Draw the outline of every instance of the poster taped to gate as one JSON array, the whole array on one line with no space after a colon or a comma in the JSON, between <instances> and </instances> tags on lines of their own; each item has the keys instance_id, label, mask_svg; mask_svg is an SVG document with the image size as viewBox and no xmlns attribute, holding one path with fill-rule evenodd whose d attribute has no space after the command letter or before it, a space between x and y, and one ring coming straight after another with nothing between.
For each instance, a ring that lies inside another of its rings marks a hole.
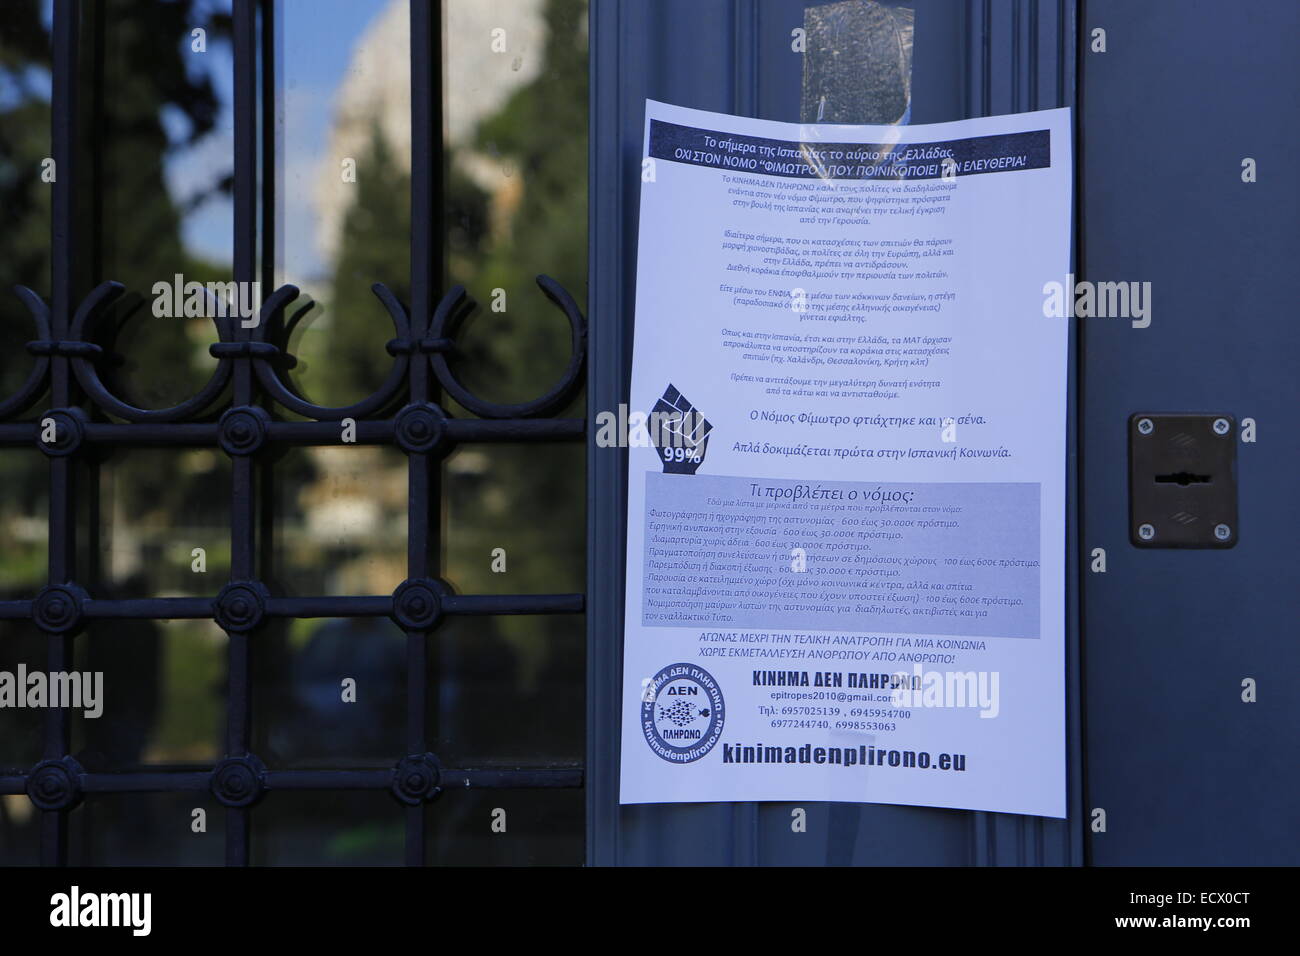
<instances>
[{"instance_id":1,"label":"poster taped to gate","mask_svg":"<svg viewBox=\"0 0 1300 956\"><path fill-rule=\"evenodd\" d=\"M1068 109L915 126L797 125L699 111L647 102L641 190L633 367L628 407L597 416L597 445L627 447L629 466L621 767L621 802L844 801L958 808L1057 817L1065 816L1065 515L1068 319L1051 315L1048 298L1070 270L1072 159Z\"/></svg>"}]
</instances>

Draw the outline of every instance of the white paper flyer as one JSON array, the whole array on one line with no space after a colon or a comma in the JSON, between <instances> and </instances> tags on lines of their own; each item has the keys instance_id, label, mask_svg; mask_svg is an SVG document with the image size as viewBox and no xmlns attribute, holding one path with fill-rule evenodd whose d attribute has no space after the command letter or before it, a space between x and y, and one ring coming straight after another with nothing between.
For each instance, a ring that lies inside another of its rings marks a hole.
<instances>
[{"instance_id":1,"label":"white paper flyer","mask_svg":"<svg viewBox=\"0 0 1300 956\"><path fill-rule=\"evenodd\" d=\"M921 126L800 126L646 103L633 371L629 406L607 430L626 429L629 481L621 802L848 801L960 808L1065 817L1064 585L1068 320L1044 315L1044 287L1069 273L1072 163L1068 109Z\"/></svg>"}]
</instances>

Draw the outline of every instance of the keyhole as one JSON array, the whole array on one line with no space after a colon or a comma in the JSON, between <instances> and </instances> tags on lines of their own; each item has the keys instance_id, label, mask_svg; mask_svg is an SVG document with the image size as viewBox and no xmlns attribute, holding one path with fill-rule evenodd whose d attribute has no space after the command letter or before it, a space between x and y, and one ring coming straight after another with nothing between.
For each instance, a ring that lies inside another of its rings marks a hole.
<instances>
[{"instance_id":1,"label":"keyhole","mask_svg":"<svg viewBox=\"0 0 1300 956\"><path fill-rule=\"evenodd\" d=\"M1174 483L1183 486L1202 483L1211 483L1212 479L1210 475L1198 475L1184 471L1176 473L1155 476L1156 483Z\"/></svg>"}]
</instances>

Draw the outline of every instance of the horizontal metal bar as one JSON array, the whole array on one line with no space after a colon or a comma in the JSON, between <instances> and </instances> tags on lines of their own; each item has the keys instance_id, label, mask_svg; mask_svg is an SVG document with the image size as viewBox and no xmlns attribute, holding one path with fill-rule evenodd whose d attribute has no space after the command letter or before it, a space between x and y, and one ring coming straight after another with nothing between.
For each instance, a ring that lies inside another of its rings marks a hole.
<instances>
[{"instance_id":1,"label":"horizontal metal bar","mask_svg":"<svg viewBox=\"0 0 1300 956\"><path fill-rule=\"evenodd\" d=\"M213 617L213 602L211 598L193 597L113 599L87 599L81 608L86 619L200 619Z\"/></svg>"},{"instance_id":2,"label":"horizontal metal bar","mask_svg":"<svg viewBox=\"0 0 1300 956\"><path fill-rule=\"evenodd\" d=\"M585 594L542 594L538 595L453 595L442 598L442 610L448 614L473 615L509 615L583 613L585 605Z\"/></svg>"},{"instance_id":3,"label":"horizontal metal bar","mask_svg":"<svg viewBox=\"0 0 1300 956\"><path fill-rule=\"evenodd\" d=\"M580 766L564 766L553 768L450 769L440 771L440 784L444 790L485 789L558 789L581 788L584 782L584 768ZM81 790L87 794L110 793L134 793L203 792L210 789L211 771L154 770L137 772L80 774L77 779ZM307 791L388 790L393 784L393 768L342 770L283 770L266 772L262 780L267 791ZM0 775L0 794L25 794L28 775Z\"/></svg>"},{"instance_id":4,"label":"horizontal metal bar","mask_svg":"<svg viewBox=\"0 0 1300 956\"><path fill-rule=\"evenodd\" d=\"M583 440L586 429L586 419L509 419L497 420L448 418L446 422L446 439L453 443L574 442ZM167 422L115 423L92 422L84 425L84 440L94 443L128 446L217 446L220 441L218 423L171 423ZM334 421L274 421L268 427L268 440L275 443L303 446L325 446L341 444L342 424ZM367 445L395 443L395 424L393 419L355 421L355 440L347 444ZM38 422L0 424L0 446L35 445L41 426Z\"/></svg>"},{"instance_id":5,"label":"horizontal metal bar","mask_svg":"<svg viewBox=\"0 0 1300 956\"><path fill-rule=\"evenodd\" d=\"M38 437L39 427L38 423L6 423L0 425L0 445L32 445Z\"/></svg>"},{"instance_id":6,"label":"horizontal metal bar","mask_svg":"<svg viewBox=\"0 0 1300 956\"><path fill-rule=\"evenodd\" d=\"M160 423L154 422L121 424L92 422L83 425L84 440L97 443L136 446L171 445L176 446L216 446L218 442L218 426L214 423ZM0 445L15 446L34 445L39 436L41 426L39 420L29 423L12 423L0 424Z\"/></svg>"},{"instance_id":7,"label":"horizontal metal bar","mask_svg":"<svg viewBox=\"0 0 1300 956\"><path fill-rule=\"evenodd\" d=\"M267 790L300 791L386 790L392 786L394 772L391 768L371 770L330 770L268 771L263 778Z\"/></svg>"},{"instance_id":8,"label":"horizontal metal bar","mask_svg":"<svg viewBox=\"0 0 1300 956\"><path fill-rule=\"evenodd\" d=\"M268 436L271 441L292 445L340 445L343 425L337 421L275 421L268 426ZM392 443L396 432L393 419L381 420L362 419L354 422L354 440L347 443L363 445Z\"/></svg>"},{"instance_id":9,"label":"horizontal metal bar","mask_svg":"<svg viewBox=\"0 0 1300 956\"><path fill-rule=\"evenodd\" d=\"M32 600L11 600L7 601L0 601L0 620L30 618L33 604Z\"/></svg>"},{"instance_id":10,"label":"horizontal metal bar","mask_svg":"<svg viewBox=\"0 0 1300 956\"><path fill-rule=\"evenodd\" d=\"M267 601L266 610L268 615L278 617L318 618L351 617L383 617L392 614L392 598L388 595L378 596L319 596L297 597L272 597Z\"/></svg>"},{"instance_id":11,"label":"horizontal metal bar","mask_svg":"<svg viewBox=\"0 0 1300 956\"><path fill-rule=\"evenodd\" d=\"M585 605L585 594L512 594L508 595L449 595L442 597L440 602L443 613L451 615L512 615L582 613ZM308 596L304 597L273 597L267 601L266 612L269 616L305 618L338 617L387 617L393 612L391 596L351 596L347 597Z\"/></svg>"},{"instance_id":12,"label":"horizontal metal bar","mask_svg":"<svg viewBox=\"0 0 1300 956\"><path fill-rule=\"evenodd\" d=\"M218 444L218 425L214 423L168 423L146 422L125 424L109 423L89 423L84 426L85 440L106 444L139 445L209 446Z\"/></svg>"},{"instance_id":13,"label":"horizontal metal bar","mask_svg":"<svg viewBox=\"0 0 1300 956\"><path fill-rule=\"evenodd\" d=\"M511 769L443 770L440 775L440 784L444 791L468 789L559 789L580 788L584 787L584 768L580 766L558 768L532 769L523 768Z\"/></svg>"},{"instance_id":14,"label":"horizontal metal bar","mask_svg":"<svg viewBox=\"0 0 1300 956\"><path fill-rule=\"evenodd\" d=\"M449 419L446 424L446 433L451 440L459 442L514 442L580 440L585 436L586 419L509 419L499 420L477 419Z\"/></svg>"},{"instance_id":15,"label":"horizontal metal bar","mask_svg":"<svg viewBox=\"0 0 1300 956\"><path fill-rule=\"evenodd\" d=\"M198 772L176 771L150 771L131 773L88 773L80 775L79 781L81 789L88 793L116 793L208 791L212 774L206 771Z\"/></svg>"},{"instance_id":16,"label":"horizontal metal bar","mask_svg":"<svg viewBox=\"0 0 1300 956\"><path fill-rule=\"evenodd\" d=\"M449 615L521 615L583 613L585 606L585 594L564 594L448 595L441 599L442 612ZM214 618L214 598L200 597L86 599L81 606L82 616L88 620L169 620ZM265 614L270 617L311 618L388 617L394 612L391 595L368 596L327 596L271 597L266 602ZM0 601L0 620L19 620L32 618L34 601L29 600Z\"/></svg>"}]
</instances>

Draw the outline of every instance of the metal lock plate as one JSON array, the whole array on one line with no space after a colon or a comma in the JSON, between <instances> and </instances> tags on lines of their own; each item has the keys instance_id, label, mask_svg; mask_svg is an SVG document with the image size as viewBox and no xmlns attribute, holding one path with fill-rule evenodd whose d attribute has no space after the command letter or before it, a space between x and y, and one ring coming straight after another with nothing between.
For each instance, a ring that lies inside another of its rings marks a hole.
<instances>
[{"instance_id":1,"label":"metal lock plate","mask_svg":"<svg viewBox=\"0 0 1300 956\"><path fill-rule=\"evenodd\" d=\"M1237 543L1236 420L1227 414L1170 414L1136 413L1129 420L1129 446L1130 534L1133 545L1145 548L1231 548Z\"/></svg>"}]
</instances>

